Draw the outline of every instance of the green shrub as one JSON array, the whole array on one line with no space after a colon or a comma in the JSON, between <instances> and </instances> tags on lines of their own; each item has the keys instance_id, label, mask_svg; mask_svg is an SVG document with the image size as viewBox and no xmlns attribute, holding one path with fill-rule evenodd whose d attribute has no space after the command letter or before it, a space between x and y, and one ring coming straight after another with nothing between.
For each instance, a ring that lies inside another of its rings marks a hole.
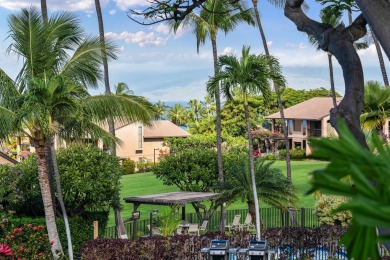
<instances>
[{"instance_id":1,"label":"green shrub","mask_svg":"<svg viewBox=\"0 0 390 260\"><path fill-rule=\"evenodd\" d=\"M122 161L121 168L123 172L124 175L134 174L135 172L136 163L132 160L130 159L126 159Z\"/></svg>"},{"instance_id":2,"label":"green shrub","mask_svg":"<svg viewBox=\"0 0 390 260\"><path fill-rule=\"evenodd\" d=\"M290 158L293 160L302 160L306 158L306 151L304 149L298 148L292 148L294 149L290 149ZM286 159L286 151L285 149L281 149L280 151L279 149L279 159L284 160Z\"/></svg>"},{"instance_id":3,"label":"green shrub","mask_svg":"<svg viewBox=\"0 0 390 260\"><path fill-rule=\"evenodd\" d=\"M345 211L334 213L333 211L338 208L341 204L349 201L347 198L339 196L331 195L322 195L317 201L315 207L315 212L321 224L334 225L338 225L347 226L351 220L352 216L351 212Z\"/></svg>"},{"instance_id":4,"label":"green shrub","mask_svg":"<svg viewBox=\"0 0 390 260\"><path fill-rule=\"evenodd\" d=\"M119 190L119 180L122 173L119 161L117 157L110 155L97 147L91 145L85 146L76 145L68 148L59 150L57 156L65 204L67 211L70 216L76 216L81 214L85 211L108 211L113 202L117 198Z\"/></svg>"},{"instance_id":5,"label":"green shrub","mask_svg":"<svg viewBox=\"0 0 390 260\"><path fill-rule=\"evenodd\" d=\"M265 160L275 160L276 159L274 155L275 154L269 153L271 154L267 154L261 155L261 158Z\"/></svg>"},{"instance_id":6,"label":"green shrub","mask_svg":"<svg viewBox=\"0 0 390 260\"><path fill-rule=\"evenodd\" d=\"M145 159L147 158L142 158L142 160L140 160L140 161L136 163L137 167L137 172L141 173L145 172L149 172L152 171L153 167L154 167L154 163L153 162L149 162Z\"/></svg>"}]
</instances>

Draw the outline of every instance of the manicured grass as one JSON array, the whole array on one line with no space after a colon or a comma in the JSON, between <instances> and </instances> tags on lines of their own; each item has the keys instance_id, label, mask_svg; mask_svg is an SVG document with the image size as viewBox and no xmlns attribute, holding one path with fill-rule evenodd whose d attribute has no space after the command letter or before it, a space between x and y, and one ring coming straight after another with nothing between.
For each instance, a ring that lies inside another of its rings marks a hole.
<instances>
[{"instance_id":1,"label":"manicured grass","mask_svg":"<svg viewBox=\"0 0 390 260\"><path fill-rule=\"evenodd\" d=\"M140 174L136 174L124 176L121 181L121 186L122 186L120 195L121 199L128 197L141 195L154 194L177 191L180 190L175 186L164 186L160 180L156 179L153 173L142 173ZM309 160L305 161L292 161L292 181L296 188L297 194L299 198L298 206L303 207L310 208L314 207L315 201L314 195L305 196L304 194L309 188L307 181L308 177L308 174L314 170L324 168L327 163L320 161L314 161ZM145 205L141 205L138 209L141 213L141 218L144 219L149 217L149 213L154 209L164 210L165 206ZM122 218L126 219L130 217L133 210L133 204L122 201L123 208L122 213ZM242 209L247 207L245 203L239 200L229 206L228 209ZM286 165L284 161L275 161L274 166L281 169L286 173ZM110 211L108 227L115 225L113 211ZM188 205L186 208L186 212L194 212L192 206Z\"/></svg>"}]
</instances>

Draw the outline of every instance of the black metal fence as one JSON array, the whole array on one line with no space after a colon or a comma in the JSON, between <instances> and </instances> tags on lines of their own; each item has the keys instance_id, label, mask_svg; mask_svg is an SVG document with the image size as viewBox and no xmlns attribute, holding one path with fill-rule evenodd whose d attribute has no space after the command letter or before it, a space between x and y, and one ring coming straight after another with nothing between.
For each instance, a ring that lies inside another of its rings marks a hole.
<instances>
[{"instance_id":1,"label":"black metal fence","mask_svg":"<svg viewBox=\"0 0 390 260\"><path fill-rule=\"evenodd\" d=\"M318 220L312 208L307 208L291 209L287 211L276 208L261 208L260 211L261 222L264 229L279 227L312 227L319 226ZM234 210L226 210L226 223L229 224L232 222L235 215L241 215L240 223L243 223L248 212L248 209L238 209ZM147 235L149 232L147 226L150 222L149 218L137 221L137 236ZM220 223L220 211L217 211L209 221L207 229L210 231L218 230ZM108 227L105 231L104 238L117 238L115 227ZM188 213L186 216L186 220L190 223L196 223L201 224L200 221L195 213ZM124 223L129 237L133 237L133 222Z\"/></svg>"}]
</instances>

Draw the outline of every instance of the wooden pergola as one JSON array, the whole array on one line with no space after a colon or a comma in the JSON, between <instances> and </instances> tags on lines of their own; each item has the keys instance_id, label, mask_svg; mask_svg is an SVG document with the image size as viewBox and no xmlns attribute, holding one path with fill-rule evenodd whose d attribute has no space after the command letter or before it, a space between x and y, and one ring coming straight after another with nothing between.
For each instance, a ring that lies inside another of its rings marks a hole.
<instances>
[{"instance_id":1,"label":"wooden pergola","mask_svg":"<svg viewBox=\"0 0 390 260\"><path fill-rule=\"evenodd\" d=\"M142 204L161 205L172 206L177 205L182 208L182 220L185 220L185 205L188 203L197 202L215 199L220 195L219 193L205 192L193 192L181 191L179 192L171 192L167 193L155 194L140 196L124 198L126 203L133 203L134 207L133 214L138 212L137 209ZM133 229L134 239L136 238L137 230L137 223L138 219L134 217Z\"/></svg>"}]
</instances>

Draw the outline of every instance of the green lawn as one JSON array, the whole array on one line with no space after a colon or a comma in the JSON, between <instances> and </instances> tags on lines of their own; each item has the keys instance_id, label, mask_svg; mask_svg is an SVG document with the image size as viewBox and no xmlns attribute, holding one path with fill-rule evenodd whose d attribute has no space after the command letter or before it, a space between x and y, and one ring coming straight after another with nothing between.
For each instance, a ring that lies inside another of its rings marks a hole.
<instances>
[{"instance_id":1,"label":"green lawn","mask_svg":"<svg viewBox=\"0 0 390 260\"><path fill-rule=\"evenodd\" d=\"M180 190L175 186L164 186L160 180L156 179L153 173L142 173L131 175L123 176L121 183L122 187L120 195L121 199L126 197L162 193ZM304 194L309 188L307 183L308 173L314 170L322 168L326 165L326 162L318 161L292 161L292 180L297 190L297 194L299 198L298 207L305 207L309 208L314 207L315 200L312 195L306 196ZM164 206L147 205L142 205L138 208L141 213L141 218L148 218L149 214L153 209L161 210ZM125 219L130 217L133 210L133 204L122 202L123 207L122 216ZM246 204L240 201L237 201L227 208L229 209L241 209L246 208ZM282 169L285 173L286 171L285 161L276 161L273 166ZM114 225L113 211L110 211L108 227ZM192 206L187 206L186 211L189 213L194 211Z\"/></svg>"}]
</instances>

